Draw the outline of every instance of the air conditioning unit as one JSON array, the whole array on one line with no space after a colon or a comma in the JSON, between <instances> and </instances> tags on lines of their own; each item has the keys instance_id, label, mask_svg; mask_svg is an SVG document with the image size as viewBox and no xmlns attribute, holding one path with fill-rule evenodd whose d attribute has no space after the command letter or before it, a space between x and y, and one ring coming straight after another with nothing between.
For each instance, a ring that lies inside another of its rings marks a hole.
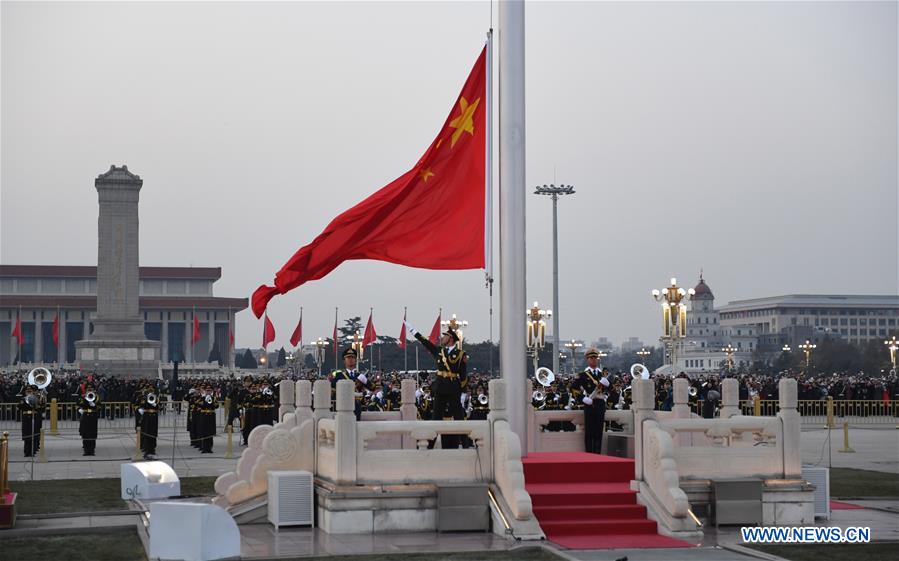
<instances>
[{"instance_id":1,"label":"air conditioning unit","mask_svg":"<svg viewBox=\"0 0 899 561\"><path fill-rule=\"evenodd\" d=\"M314 526L314 493L313 474L307 471L269 471L268 476L268 521L276 527L284 526L303 525Z\"/></svg>"},{"instance_id":2,"label":"air conditioning unit","mask_svg":"<svg viewBox=\"0 0 899 561\"><path fill-rule=\"evenodd\" d=\"M802 471L803 478L816 487L814 497L814 514L815 518L819 518L830 519L830 499L829 476L829 468L825 467L803 466Z\"/></svg>"}]
</instances>

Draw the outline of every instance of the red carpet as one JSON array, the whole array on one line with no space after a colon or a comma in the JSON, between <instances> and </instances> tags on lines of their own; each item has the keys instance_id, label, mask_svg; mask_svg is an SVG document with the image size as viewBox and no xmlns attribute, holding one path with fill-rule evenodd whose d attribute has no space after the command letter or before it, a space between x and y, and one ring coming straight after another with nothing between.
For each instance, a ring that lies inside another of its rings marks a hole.
<instances>
[{"instance_id":1,"label":"red carpet","mask_svg":"<svg viewBox=\"0 0 899 561\"><path fill-rule=\"evenodd\" d=\"M656 522L647 518L645 507L636 503L637 492L630 489L630 482L634 475L634 460L586 453L531 453L523 461L527 490L531 496L535 515L548 539L564 547L576 549L665 548L693 546L689 543L657 534Z\"/></svg>"},{"instance_id":2,"label":"red carpet","mask_svg":"<svg viewBox=\"0 0 899 561\"><path fill-rule=\"evenodd\" d=\"M830 510L851 510L864 509L865 507L854 504L837 501L831 500L830 503Z\"/></svg>"}]
</instances>

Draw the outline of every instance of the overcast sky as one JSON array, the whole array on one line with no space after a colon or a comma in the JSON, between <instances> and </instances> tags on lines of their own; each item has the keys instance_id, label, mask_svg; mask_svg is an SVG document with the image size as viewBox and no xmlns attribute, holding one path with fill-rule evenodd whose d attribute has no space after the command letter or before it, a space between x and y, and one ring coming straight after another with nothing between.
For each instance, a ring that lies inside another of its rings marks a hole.
<instances>
[{"instance_id":1,"label":"overcast sky","mask_svg":"<svg viewBox=\"0 0 899 561\"><path fill-rule=\"evenodd\" d=\"M719 305L731 300L795 293L897 294L897 3L528 3L526 15L527 187L553 182L576 185L577 193L560 201L561 337L657 340L660 314L649 293L674 275L692 287L702 267ZM92 181L112 164L125 164L144 179L140 208L141 266L222 266L216 296L247 297L338 214L412 167L439 130L480 49L490 21L490 3L63 3L2 3L2 189L0 193L0 263L95 265L97 198ZM428 271L358 260L271 302L270 315L279 331L275 347L286 344L302 305L306 340L331 334L335 305L343 316L374 313L379 333L398 336L404 304L415 327L428 331L440 307L469 321L471 341L488 337L488 296L481 271ZM551 304L551 202L528 195L528 300ZM248 310L238 315L237 346L260 345L261 324ZM422 235L466 227L448 223Z\"/></svg>"}]
</instances>

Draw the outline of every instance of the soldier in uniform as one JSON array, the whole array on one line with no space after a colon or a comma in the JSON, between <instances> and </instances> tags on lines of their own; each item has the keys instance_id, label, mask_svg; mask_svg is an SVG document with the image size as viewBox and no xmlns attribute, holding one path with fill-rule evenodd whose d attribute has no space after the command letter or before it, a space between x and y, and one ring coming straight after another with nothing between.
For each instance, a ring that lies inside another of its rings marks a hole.
<instances>
[{"instance_id":1,"label":"soldier in uniform","mask_svg":"<svg viewBox=\"0 0 899 561\"><path fill-rule=\"evenodd\" d=\"M22 438L24 442L24 457L31 457L39 451L40 419L43 413L43 406L36 385L26 385L24 388L24 394L19 405L21 416L21 428Z\"/></svg>"},{"instance_id":2,"label":"soldier in uniform","mask_svg":"<svg viewBox=\"0 0 899 561\"><path fill-rule=\"evenodd\" d=\"M83 451L84 456L95 456L96 441L98 434L98 419L100 411L100 397L93 384L89 382L84 387L85 393L79 398L78 405L78 411L81 416L79 424L79 433L82 439ZM92 394L92 400L87 400L88 394Z\"/></svg>"},{"instance_id":3,"label":"soldier in uniform","mask_svg":"<svg viewBox=\"0 0 899 561\"><path fill-rule=\"evenodd\" d=\"M471 409L469 415L469 420L486 420L489 412L489 405L485 388L483 384L479 384L476 391L476 395L471 400Z\"/></svg>"},{"instance_id":4,"label":"soldier in uniform","mask_svg":"<svg viewBox=\"0 0 899 561\"><path fill-rule=\"evenodd\" d=\"M276 408L277 402L277 398L271 386L268 382L263 382L257 399L257 425L263 424L274 425L277 414Z\"/></svg>"},{"instance_id":5,"label":"soldier in uniform","mask_svg":"<svg viewBox=\"0 0 899 561\"><path fill-rule=\"evenodd\" d=\"M337 383L342 380L349 380L355 382L355 415L358 422L361 418L362 402L362 395L365 390L371 390L372 386L366 375L360 372L357 368L357 363L358 355L356 351L353 347L349 347L343 352L344 366L343 370L334 370L329 377L332 387L332 410L335 410Z\"/></svg>"},{"instance_id":6,"label":"soldier in uniform","mask_svg":"<svg viewBox=\"0 0 899 561\"><path fill-rule=\"evenodd\" d=\"M199 449L199 440L197 436L198 399L199 391L195 383L188 391L187 400L187 429L189 436L191 446Z\"/></svg>"},{"instance_id":7,"label":"soldier in uniform","mask_svg":"<svg viewBox=\"0 0 899 561\"><path fill-rule=\"evenodd\" d=\"M214 394L213 387L208 383L204 383L202 390L202 394L197 403L198 409L198 434L201 453L212 453L213 440L216 430L216 423L215 416L218 406L218 402Z\"/></svg>"},{"instance_id":8,"label":"soldier in uniform","mask_svg":"<svg viewBox=\"0 0 899 561\"><path fill-rule=\"evenodd\" d=\"M587 361L587 368L581 372L571 385L571 391L580 401L583 405L585 428L585 452L601 454L602 440L606 402L606 397L604 393L610 384L599 368L599 351L595 348L589 348L585 354Z\"/></svg>"},{"instance_id":9,"label":"soldier in uniform","mask_svg":"<svg viewBox=\"0 0 899 561\"><path fill-rule=\"evenodd\" d=\"M138 409L140 415L141 445L144 459L155 459L158 429L158 396L149 385L141 397Z\"/></svg>"},{"instance_id":10,"label":"soldier in uniform","mask_svg":"<svg viewBox=\"0 0 899 561\"><path fill-rule=\"evenodd\" d=\"M423 345L434 357L437 363L437 375L431 387L431 394L433 398L432 420L464 420L465 414L462 405L461 396L467 385L467 369L468 355L460 349L458 335L452 328L448 328L441 336L440 346L436 346L409 325L409 333ZM458 435L441 435L441 444L444 449L458 448L461 441Z\"/></svg>"}]
</instances>

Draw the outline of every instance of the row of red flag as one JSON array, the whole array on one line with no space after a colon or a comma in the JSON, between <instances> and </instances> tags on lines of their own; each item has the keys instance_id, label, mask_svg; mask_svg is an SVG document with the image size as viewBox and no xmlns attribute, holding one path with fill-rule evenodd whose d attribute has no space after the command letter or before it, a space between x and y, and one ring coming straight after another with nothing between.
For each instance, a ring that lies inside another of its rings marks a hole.
<instances>
[{"instance_id":1,"label":"row of red flag","mask_svg":"<svg viewBox=\"0 0 899 561\"><path fill-rule=\"evenodd\" d=\"M269 343L273 342L276 336L276 329L266 313L264 317L262 347L265 349ZM362 346L367 346L378 339L373 320L373 312L371 312L365 330L362 341ZM303 316L301 311L299 320L289 340L292 346L297 347L302 340L302 330ZM436 345L441 333L441 312L437 317L429 336L429 340ZM404 311L404 316L398 343L401 348L406 348L407 319ZM332 338L335 353L338 348L338 339L337 334L338 328L336 315Z\"/></svg>"}]
</instances>

